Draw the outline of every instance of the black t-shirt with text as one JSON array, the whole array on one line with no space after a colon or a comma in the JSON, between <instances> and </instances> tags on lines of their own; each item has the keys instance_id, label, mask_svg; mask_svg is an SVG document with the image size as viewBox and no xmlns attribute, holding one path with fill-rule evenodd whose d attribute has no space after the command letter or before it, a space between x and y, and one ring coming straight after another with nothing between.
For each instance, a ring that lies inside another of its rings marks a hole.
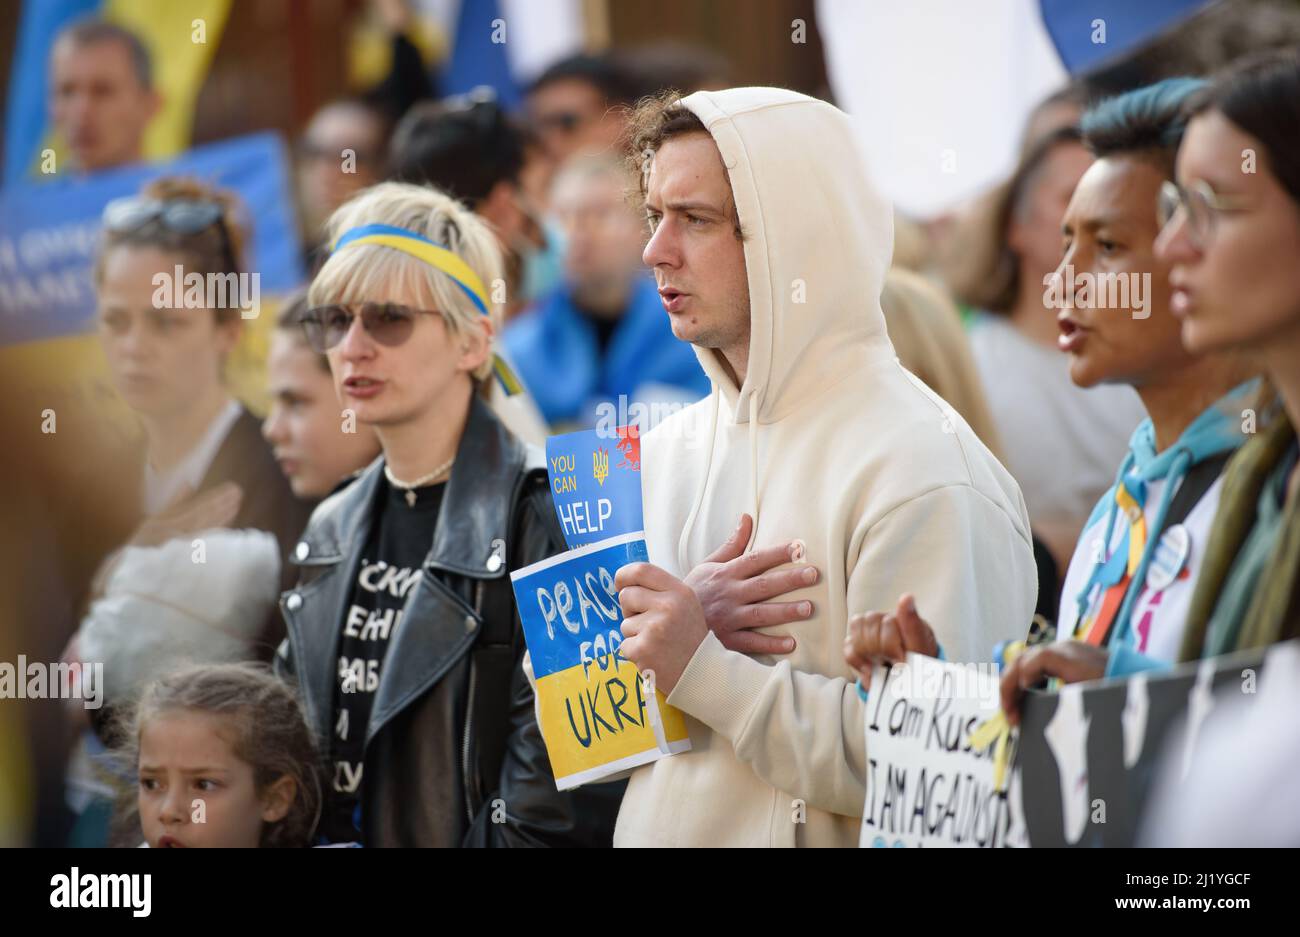
<instances>
[{"instance_id":1,"label":"black t-shirt with text","mask_svg":"<svg viewBox=\"0 0 1300 937\"><path fill-rule=\"evenodd\" d=\"M341 623L329 758L331 777L321 831L330 842L360 841L360 793L366 733L389 642L399 626L407 598L422 574L422 565L430 550L445 483L416 488L414 504L408 504L407 493L381 480L382 490L377 499L380 508L367 541L349 605Z\"/></svg>"}]
</instances>

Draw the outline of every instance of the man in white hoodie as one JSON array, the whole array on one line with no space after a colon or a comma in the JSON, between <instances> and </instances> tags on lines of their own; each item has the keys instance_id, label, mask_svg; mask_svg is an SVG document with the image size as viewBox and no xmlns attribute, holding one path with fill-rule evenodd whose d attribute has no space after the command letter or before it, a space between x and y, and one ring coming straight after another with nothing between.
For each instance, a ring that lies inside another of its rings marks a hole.
<instances>
[{"instance_id":1,"label":"man in white hoodie","mask_svg":"<svg viewBox=\"0 0 1300 937\"><path fill-rule=\"evenodd\" d=\"M1024 503L1016 484L955 411L897 363L878 301L892 249L892 210L871 184L848 117L831 105L788 90L742 88L644 104L632 118L652 236L645 250L676 337L691 343L713 386L711 396L662 423L642 441L642 464L649 563L624 567L617 582L626 619L621 654L638 664L686 715L693 749L634 771L616 825L615 845L856 845L867 771L862 704L841 651L850 615L889 604L903 591L921 595L949 660L980 660L996 640L1023 637L1034 608L1036 576ZM780 658L729 651L709 629L695 593L682 581L728 533L744 512L755 518L751 544L799 541L795 557L823 571L816 583L782 598L813 602L813 616L762 632L794 638L794 651Z\"/></svg>"}]
</instances>

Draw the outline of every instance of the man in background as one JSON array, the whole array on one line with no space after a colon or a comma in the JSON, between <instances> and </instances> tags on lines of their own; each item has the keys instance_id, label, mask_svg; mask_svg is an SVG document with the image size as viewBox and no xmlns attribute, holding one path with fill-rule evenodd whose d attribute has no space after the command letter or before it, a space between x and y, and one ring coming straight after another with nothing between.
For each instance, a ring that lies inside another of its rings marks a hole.
<instances>
[{"instance_id":1,"label":"man in background","mask_svg":"<svg viewBox=\"0 0 1300 937\"><path fill-rule=\"evenodd\" d=\"M298 145L296 174L304 237L308 252L308 269L314 271L324 262L325 252L321 243L325 223L335 210L359 191L382 180L387 146L393 123L381 108L360 98L344 98L327 103L312 116Z\"/></svg>"},{"instance_id":2,"label":"man in background","mask_svg":"<svg viewBox=\"0 0 1300 937\"><path fill-rule=\"evenodd\" d=\"M435 101L421 102L409 110L395 129L389 154L392 177L398 181L433 186L465 203L489 223L506 253L506 318L558 285L559 246L547 230L540 209L526 193L522 181L528 156L528 139L523 129L511 121L489 91Z\"/></svg>"},{"instance_id":3,"label":"man in background","mask_svg":"<svg viewBox=\"0 0 1300 937\"><path fill-rule=\"evenodd\" d=\"M51 50L50 103L52 123L66 147L76 173L91 172L139 162L143 157L143 142L146 129L163 103L153 84L152 69L148 51L136 34L119 26L92 18L77 21L60 33Z\"/></svg>"},{"instance_id":4,"label":"man in background","mask_svg":"<svg viewBox=\"0 0 1300 937\"><path fill-rule=\"evenodd\" d=\"M548 67L530 86L525 102L529 121L545 149L558 164L581 152L614 151L625 126L626 106L634 103L642 90L628 67L623 66L615 56L578 54L561 60Z\"/></svg>"}]
</instances>

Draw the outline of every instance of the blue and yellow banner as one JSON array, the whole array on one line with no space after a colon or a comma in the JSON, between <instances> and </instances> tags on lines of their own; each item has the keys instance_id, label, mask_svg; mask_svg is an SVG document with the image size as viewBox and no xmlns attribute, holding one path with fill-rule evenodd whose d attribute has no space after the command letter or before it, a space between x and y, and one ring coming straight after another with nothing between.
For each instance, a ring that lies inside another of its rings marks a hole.
<instances>
[{"instance_id":1,"label":"blue and yellow banner","mask_svg":"<svg viewBox=\"0 0 1300 937\"><path fill-rule=\"evenodd\" d=\"M175 156L190 145L195 105L228 19L232 0L27 0L23 5L9 85L6 115L4 184L42 179L36 170L42 148L51 147L58 156L58 164L63 166L63 145L49 124L49 56L59 32L78 20L92 15L132 31L144 45L151 60L153 85L161 94L161 109L146 129L142 154L149 160Z\"/></svg>"},{"instance_id":2,"label":"blue and yellow banner","mask_svg":"<svg viewBox=\"0 0 1300 937\"><path fill-rule=\"evenodd\" d=\"M648 688L635 666L618 653L623 618L613 579L621 565L648 560L643 532L629 533L561 554L512 573L512 582L535 677L538 719L559 790L571 789L691 748L683 714L668 704L661 691Z\"/></svg>"},{"instance_id":3,"label":"blue and yellow banner","mask_svg":"<svg viewBox=\"0 0 1300 937\"><path fill-rule=\"evenodd\" d=\"M264 403L264 354L278 299L302 284L305 274L293 204L286 147L276 134L262 133L196 148L168 163L134 166L54 181L42 186L22 185L0 191L0 363L38 406L56 408L74 401L115 407L95 329L95 297L92 271L98 245L102 208L114 198L138 192L148 180L164 174L191 177L238 195L248 236L245 261L258 280L263 310L244 322L243 336L225 371L234 392L257 412Z\"/></svg>"}]
</instances>

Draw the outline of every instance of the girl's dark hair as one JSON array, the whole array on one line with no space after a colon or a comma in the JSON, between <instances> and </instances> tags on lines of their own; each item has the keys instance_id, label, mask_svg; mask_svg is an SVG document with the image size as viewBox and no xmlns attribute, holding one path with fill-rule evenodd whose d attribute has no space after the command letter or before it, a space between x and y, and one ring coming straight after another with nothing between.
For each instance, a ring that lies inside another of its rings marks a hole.
<instances>
[{"instance_id":1,"label":"girl's dark hair","mask_svg":"<svg viewBox=\"0 0 1300 937\"><path fill-rule=\"evenodd\" d=\"M177 233L157 218L129 231L104 230L94 270L96 284L102 279L104 259L112 248L121 246L150 247L184 256L186 272L196 272L205 276L212 274L224 276L244 272L243 254L246 240L244 228L236 219L240 202L233 194L207 185L195 179L180 177L160 177L149 182L140 192L140 197L164 201L199 201L213 203L221 208L220 222L193 234ZM213 311L219 325L239 320L241 312L233 303Z\"/></svg>"},{"instance_id":2,"label":"girl's dark hair","mask_svg":"<svg viewBox=\"0 0 1300 937\"><path fill-rule=\"evenodd\" d=\"M306 350L311 350L301 325L301 318L308 309L307 290L301 289L290 295L284 302L277 314L275 325L277 330L295 338ZM330 370L327 356L313 351L320 368L328 374Z\"/></svg>"},{"instance_id":3,"label":"girl's dark hair","mask_svg":"<svg viewBox=\"0 0 1300 937\"><path fill-rule=\"evenodd\" d=\"M123 785L119 800L119 825L139 836L139 821L137 801L140 732L152 718L166 712L185 710L226 716L235 730L233 744L235 755L253 767L255 783L259 793L284 776L292 777L296 790L292 805L283 819L263 825L261 847L299 847L308 845L320 815L323 798L322 775L317 748L295 692L261 663L202 664L175 671L147 685L133 711L125 719L124 741L117 753L124 777L132 781L129 790Z\"/></svg>"},{"instance_id":4,"label":"girl's dark hair","mask_svg":"<svg viewBox=\"0 0 1300 937\"><path fill-rule=\"evenodd\" d=\"M1211 110L1217 111L1242 130L1260 141L1265 151L1262 155L1271 171L1295 202L1300 206L1300 157L1297 153L1297 144L1300 140L1300 49L1293 47L1247 57L1214 76L1210 84L1188 100L1186 111L1189 118Z\"/></svg>"}]
</instances>

